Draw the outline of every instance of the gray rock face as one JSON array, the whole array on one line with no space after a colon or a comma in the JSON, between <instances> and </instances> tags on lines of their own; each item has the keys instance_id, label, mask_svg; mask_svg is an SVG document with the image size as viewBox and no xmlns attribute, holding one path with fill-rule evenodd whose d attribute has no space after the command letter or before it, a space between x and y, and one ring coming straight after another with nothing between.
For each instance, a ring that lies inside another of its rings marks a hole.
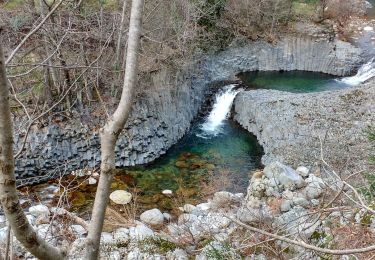
<instances>
[{"instance_id":1,"label":"gray rock face","mask_svg":"<svg viewBox=\"0 0 375 260\"><path fill-rule=\"evenodd\" d=\"M148 86L143 92L139 94L133 106L132 112L123 132L119 138L116 149L116 166L121 167L148 163L154 160L164 153L184 135L189 128L192 121L198 112L210 87L224 81L236 79L235 75L243 71L262 70L299 70L323 72L341 76L353 73L360 62L360 51L351 45L340 41L334 41L330 42L320 39L296 37L282 39L275 45L264 42L257 42L237 41L225 51L204 57L192 64L188 64L177 70L161 70L152 74L149 78L142 80L141 85ZM56 124L52 124L41 129L33 129L30 134L26 145L24 154L16 162L16 174L20 184L39 182L59 174L82 168L94 168L100 164L100 142L97 126L84 125L78 120L72 122L68 122L66 126ZM16 149L20 148L23 136L15 136L15 143Z\"/></svg>"},{"instance_id":2,"label":"gray rock face","mask_svg":"<svg viewBox=\"0 0 375 260\"><path fill-rule=\"evenodd\" d=\"M262 161L266 165L274 161L278 161L296 167L300 163L311 165L321 159L321 148L323 148L323 157L333 166L342 166L348 164L347 155L351 156L349 163L353 170L366 166L367 162L368 141L364 131L371 123L375 122L375 79L370 82L359 87L328 92L297 94L272 90L258 90L239 93L235 100L234 105L235 114L234 119L246 129L256 135L265 152Z\"/></svg>"}]
</instances>

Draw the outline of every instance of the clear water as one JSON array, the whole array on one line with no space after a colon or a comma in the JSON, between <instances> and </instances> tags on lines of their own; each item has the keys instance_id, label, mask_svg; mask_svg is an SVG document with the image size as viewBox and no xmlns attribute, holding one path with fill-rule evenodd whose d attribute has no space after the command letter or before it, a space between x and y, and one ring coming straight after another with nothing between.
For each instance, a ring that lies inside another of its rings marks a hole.
<instances>
[{"instance_id":1,"label":"clear water","mask_svg":"<svg viewBox=\"0 0 375 260\"><path fill-rule=\"evenodd\" d=\"M273 71L261 72L257 71L255 72L247 72L239 74L238 76L245 85L252 89L271 89L290 92L295 93L299 93L316 92L334 90L349 87L351 86L343 82L337 80L337 77L322 73L309 72L301 71L291 71L285 72Z\"/></svg>"},{"instance_id":2,"label":"clear water","mask_svg":"<svg viewBox=\"0 0 375 260\"><path fill-rule=\"evenodd\" d=\"M368 9L367 12L367 17L370 19L375 19L375 0L367 0L370 4L371 2L372 8Z\"/></svg>"}]
</instances>

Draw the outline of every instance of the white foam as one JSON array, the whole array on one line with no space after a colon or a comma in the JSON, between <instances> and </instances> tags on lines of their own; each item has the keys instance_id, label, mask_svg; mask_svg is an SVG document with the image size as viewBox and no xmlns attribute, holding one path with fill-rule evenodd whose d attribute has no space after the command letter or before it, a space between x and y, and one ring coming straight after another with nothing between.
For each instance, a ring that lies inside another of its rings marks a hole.
<instances>
[{"instance_id":1,"label":"white foam","mask_svg":"<svg viewBox=\"0 0 375 260\"><path fill-rule=\"evenodd\" d=\"M355 76L343 78L338 81L340 81L346 84L354 86L358 85L370 79L375 76L375 63L374 58L369 61L369 62L365 64L360 68Z\"/></svg>"},{"instance_id":2,"label":"white foam","mask_svg":"<svg viewBox=\"0 0 375 260\"><path fill-rule=\"evenodd\" d=\"M208 116L205 121L201 126L202 134L198 134L197 136L205 138L218 135L222 130L222 126L224 122L227 118L229 114L233 102L239 90L234 89L236 85L230 85L225 87L223 91L221 91L216 95L215 99L216 99L212 110Z\"/></svg>"}]
</instances>

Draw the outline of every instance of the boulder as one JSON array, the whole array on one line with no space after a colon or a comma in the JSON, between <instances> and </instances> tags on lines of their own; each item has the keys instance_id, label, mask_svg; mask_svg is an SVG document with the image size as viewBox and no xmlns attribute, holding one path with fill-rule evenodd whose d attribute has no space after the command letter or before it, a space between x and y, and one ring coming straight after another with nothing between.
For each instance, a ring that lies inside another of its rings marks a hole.
<instances>
[{"instance_id":1,"label":"boulder","mask_svg":"<svg viewBox=\"0 0 375 260\"><path fill-rule=\"evenodd\" d=\"M155 209L148 210L144 212L140 215L140 220L146 224L151 225L162 225L164 222L164 217L161 211L160 210L155 208Z\"/></svg>"},{"instance_id":2,"label":"boulder","mask_svg":"<svg viewBox=\"0 0 375 260\"><path fill-rule=\"evenodd\" d=\"M149 237L155 236L154 235L154 233L150 228L143 224L139 223L136 227L130 227L129 230L129 236L131 240L143 240Z\"/></svg>"},{"instance_id":3,"label":"boulder","mask_svg":"<svg viewBox=\"0 0 375 260\"><path fill-rule=\"evenodd\" d=\"M116 204L122 205L126 205L127 204L131 201L132 197L132 194L126 191L122 190L115 190L117 191L113 191L110 195L110 200Z\"/></svg>"},{"instance_id":4,"label":"boulder","mask_svg":"<svg viewBox=\"0 0 375 260\"><path fill-rule=\"evenodd\" d=\"M101 237L100 244L106 246L113 246L115 243L114 238L112 234L107 232L102 232Z\"/></svg>"},{"instance_id":5,"label":"boulder","mask_svg":"<svg viewBox=\"0 0 375 260\"><path fill-rule=\"evenodd\" d=\"M304 166L299 166L296 170L296 171L300 176L304 178L308 177L310 171L309 168L308 168Z\"/></svg>"},{"instance_id":6,"label":"boulder","mask_svg":"<svg viewBox=\"0 0 375 260\"><path fill-rule=\"evenodd\" d=\"M48 216L50 213L49 208L47 206L40 204L41 205L36 205L29 208L29 212L32 216L36 217L40 217L38 216L43 215Z\"/></svg>"},{"instance_id":7,"label":"boulder","mask_svg":"<svg viewBox=\"0 0 375 260\"><path fill-rule=\"evenodd\" d=\"M265 204L262 204L261 206L257 208L247 207L241 207L237 212L237 217L240 221L251 224L256 224L262 222L270 221L274 218L273 217L271 209Z\"/></svg>"},{"instance_id":8,"label":"boulder","mask_svg":"<svg viewBox=\"0 0 375 260\"><path fill-rule=\"evenodd\" d=\"M307 185L304 190L304 195L309 199L315 199L320 197L324 191L324 190L326 186L324 182L321 178L317 177L314 175L310 175L306 180Z\"/></svg>"},{"instance_id":9,"label":"boulder","mask_svg":"<svg viewBox=\"0 0 375 260\"><path fill-rule=\"evenodd\" d=\"M74 233L79 237L83 237L83 235L84 235L88 232L80 225L71 225L71 228Z\"/></svg>"},{"instance_id":10,"label":"boulder","mask_svg":"<svg viewBox=\"0 0 375 260\"><path fill-rule=\"evenodd\" d=\"M292 207L292 204L290 200L286 200L284 199L281 204L280 206L280 210L281 212L285 212L289 211Z\"/></svg>"},{"instance_id":11,"label":"boulder","mask_svg":"<svg viewBox=\"0 0 375 260\"><path fill-rule=\"evenodd\" d=\"M304 181L302 177L295 171L291 168L279 162L275 161L265 167L264 172L264 173L268 179L273 180L279 185L283 187L285 189L289 189L293 190L293 189L302 187L304 185Z\"/></svg>"}]
</instances>

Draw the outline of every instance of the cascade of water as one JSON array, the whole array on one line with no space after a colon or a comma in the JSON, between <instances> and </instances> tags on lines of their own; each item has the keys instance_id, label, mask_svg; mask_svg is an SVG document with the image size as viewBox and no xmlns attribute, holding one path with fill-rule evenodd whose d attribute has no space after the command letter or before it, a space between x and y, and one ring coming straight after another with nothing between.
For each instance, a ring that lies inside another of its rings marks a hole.
<instances>
[{"instance_id":1,"label":"cascade of water","mask_svg":"<svg viewBox=\"0 0 375 260\"><path fill-rule=\"evenodd\" d=\"M363 65L362 66L358 71L356 75L351 77L348 77L340 79L340 81L346 84L354 86L362 83L375 76L375 61L373 57L369 62Z\"/></svg>"},{"instance_id":2,"label":"cascade of water","mask_svg":"<svg viewBox=\"0 0 375 260\"><path fill-rule=\"evenodd\" d=\"M218 135L222 130L222 126L228 115L232 106L234 99L239 91L235 89L236 85L228 85L224 89L217 94L216 93L215 102L212 110L200 128L203 132L201 134L197 134L197 136L205 138Z\"/></svg>"}]
</instances>

